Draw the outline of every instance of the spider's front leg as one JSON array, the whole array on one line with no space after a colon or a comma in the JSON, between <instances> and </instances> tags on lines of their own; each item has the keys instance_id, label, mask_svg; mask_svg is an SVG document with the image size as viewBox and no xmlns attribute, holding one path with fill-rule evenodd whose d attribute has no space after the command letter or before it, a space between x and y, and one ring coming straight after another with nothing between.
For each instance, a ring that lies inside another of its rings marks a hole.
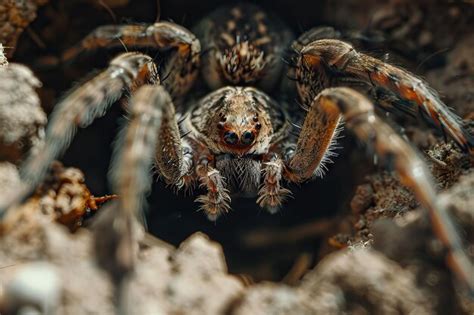
<instances>
[{"instance_id":1,"label":"spider's front leg","mask_svg":"<svg viewBox=\"0 0 474 315\"><path fill-rule=\"evenodd\" d=\"M95 224L96 238L96 253L99 264L108 272L117 288L119 308L128 308L122 304L126 300L123 295L126 288L124 284L134 267L134 263L137 252L137 218L142 219L145 195L151 189L151 172L152 164L156 163L159 173L169 182L182 187L183 179L191 170L192 165L191 154L181 142L174 106L171 97L164 87L160 85L146 85L139 88L131 100L127 124L120 133L116 142L110 172L110 181L112 185L112 190L120 196L115 202L111 203L103 210Z\"/></svg>"},{"instance_id":2,"label":"spider's front leg","mask_svg":"<svg viewBox=\"0 0 474 315\"><path fill-rule=\"evenodd\" d=\"M163 176L166 182L181 187L183 183L183 178L191 171L192 163L191 152L185 150L181 139L173 103L170 95L162 85L145 85L139 89L133 98L130 105L129 122L121 132L115 145L110 174L114 192L120 197L120 208L134 215L138 214L142 209L142 198L151 185L151 177L149 173L152 163L156 164L159 174Z\"/></svg>"},{"instance_id":3,"label":"spider's front leg","mask_svg":"<svg viewBox=\"0 0 474 315\"><path fill-rule=\"evenodd\" d=\"M448 135L466 152L474 153L474 138L467 130L463 128L461 119L454 114L441 100L438 94L423 81L407 71L383 62L367 55L358 52L350 45L337 39L324 39L313 41L301 48L298 53L297 59L296 78L298 90L304 104L310 104L316 95L325 88L349 83L367 87L373 97L377 100L377 104L388 110L394 109L412 116L419 116L436 126L444 133Z\"/></svg>"},{"instance_id":4,"label":"spider's front leg","mask_svg":"<svg viewBox=\"0 0 474 315\"><path fill-rule=\"evenodd\" d=\"M167 91L166 90L167 101L168 106L163 107L162 111L163 113L161 125L158 131L159 144L156 149L155 162L158 172L164 179L167 184L174 185L177 189L186 188L192 184L192 170L194 153L192 148L181 136L176 114L175 108Z\"/></svg>"},{"instance_id":5,"label":"spider's front leg","mask_svg":"<svg viewBox=\"0 0 474 315\"><path fill-rule=\"evenodd\" d=\"M315 171L320 165L325 152L334 136L334 130L343 115L346 125L368 148L376 153L382 161L390 162L398 173L401 183L408 187L413 191L423 207L429 211L434 231L438 237L447 248L446 262L462 282L467 284L470 289L474 291L474 269L468 257L464 252L461 239L457 232L454 224L444 208L436 201L436 191L434 187L434 181L426 165L412 147L407 143L391 128L375 115L372 103L358 92L348 88L329 88L317 95L309 107L309 111L303 125L294 156L287 161L286 177L292 181L300 182L310 178Z\"/></svg>"},{"instance_id":6,"label":"spider's front leg","mask_svg":"<svg viewBox=\"0 0 474 315\"><path fill-rule=\"evenodd\" d=\"M158 141L157 132L160 127L164 109L170 101L165 90L160 86L142 86L130 100L129 123L120 133L114 149L113 159L109 174L112 185L112 190L120 195L118 200L106 205L95 224L94 230L96 234L95 246L98 263L109 273L116 286L120 287L126 277L134 267L136 249L135 232L134 226L142 206L144 196L151 186L151 176L149 172L153 159L153 155Z\"/></svg>"},{"instance_id":7,"label":"spider's front leg","mask_svg":"<svg viewBox=\"0 0 474 315\"><path fill-rule=\"evenodd\" d=\"M137 217L141 217L146 193L150 190L152 177L151 170L153 163L157 164L158 169L168 182L180 185L182 177L188 173L191 167L190 162L181 145L179 131L174 108L170 95L162 85L146 85L139 88L130 103L127 125L122 129L115 144L113 158L109 174L112 185L112 190L119 195L118 199L108 205L103 210L95 224L95 249L98 261L102 268L108 272L115 286L119 313L128 313L130 307L127 303L127 279L133 270L137 251Z\"/></svg>"},{"instance_id":8,"label":"spider's front leg","mask_svg":"<svg viewBox=\"0 0 474 315\"><path fill-rule=\"evenodd\" d=\"M55 107L46 130L45 142L36 154L31 154L24 162L20 170L24 184L22 188L4 204L0 204L0 215L4 214L6 209L20 203L32 193L38 184L44 177L52 161L58 157L70 144L76 132L78 127L87 127L97 118L104 115L108 108L123 95L124 91L129 90L146 83L154 83L159 81L156 67L150 56L139 53L126 53L118 56L111 61L109 67L65 96Z\"/></svg>"},{"instance_id":9,"label":"spider's front leg","mask_svg":"<svg viewBox=\"0 0 474 315\"><path fill-rule=\"evenodd\" d=\"M64 53L63 58L65 60L73 59L83 52L94 50L101 48L110 48L123 46L137 48L152 48L164 51L165 50L173 49L176 53L171 56L161 68L160 73L168 78L162 83L173 98L184 95L192 85L197 75L200 58L201 45L198 39L190 31L183 27L170 22L157 22L151 25L107 25L99 27L87 36L77 45L71 48Z\"/></svg>"}]
</instances>

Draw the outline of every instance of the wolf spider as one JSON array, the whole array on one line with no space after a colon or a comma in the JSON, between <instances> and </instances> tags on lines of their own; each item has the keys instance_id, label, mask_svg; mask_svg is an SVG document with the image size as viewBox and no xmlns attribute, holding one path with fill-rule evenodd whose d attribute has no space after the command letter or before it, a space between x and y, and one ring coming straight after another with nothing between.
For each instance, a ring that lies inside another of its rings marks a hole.
<instances>
[{"instance_id":1,"label":"wolf spider","mask_svg":"<svg viewBox=\"0 0 474 315\"><path fill-rule=\"evenodd\" d=\"M78 127L86 127L128 91L132 96L128 106L128 122L117 139L110 175L113 191L121 197L114 204L115 211L106 227L113 235L109 249L119 257L120 248L130 243L132 220L142 209L144 196L150 187L152 163L166 183L182 188L192 188L196 181L206 193L195 199L209 219L214 220L230 210L231 193L256 197L256 204L274 214L292 192L283 186L285 182L301 183L324 174L325 164L335 155L334 150L343 119L347 128L383 161L394 167L402 183L412 189L419 201L429 212L435 232L447 249L447 263L462 281L474 290L473 268L462 248L462 242L446 210L437 202L433 179L419 154L386 123L375 115L373 102L388 110L397 109L405 114L421 117L435 125L467 154L474 154L474 139L462 126L461 120L446 107L435 92L424 82L409 72L362 53L341 39L339 33L329 28L313 28L294 41L292 33L279 19L251 4L221 7L201 21L192 32L172 22L159 22L149 25L111 25L99 27L77 45L64 53L64 59L71 60L84 52L123 45L140 49L151 47L163 52L158 65L152 57L140 52L122 53L111 61L109 67L68 94L56 106L47 129L45 145L39 153L28 158L21 169L26 185L11 202L24 199L40 181L53 160L68 147ZM188 95L199 95L198 88L193 88L199 73L210 92L196 101ZM297 94L302 108L289 105L286 99L292 92ZM283 59L290 47L288 62L287 76L283 75L285 64ZM364 90L366 96L354 88ZM122 256L124 266L128 260Z\"/></svg>"}]
</instances>

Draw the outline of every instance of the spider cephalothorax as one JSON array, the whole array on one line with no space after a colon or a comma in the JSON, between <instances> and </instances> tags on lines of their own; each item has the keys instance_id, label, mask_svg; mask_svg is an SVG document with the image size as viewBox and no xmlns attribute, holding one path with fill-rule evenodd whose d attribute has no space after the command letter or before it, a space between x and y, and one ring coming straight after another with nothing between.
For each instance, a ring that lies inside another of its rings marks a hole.
<instances>
[{"instance_id":1,"label":"spider cephalothorax","mask_svg":"<svg viewBox=\"0 0 474 315\"><path fill-rule=\"evenodd\" d=\"M266 94L251 87L246 88L238 87L224 87L210 94L198 102L196 107L192 109L189 122L189 128L197 133L197 138L206 144L212 154L228 154L240 157L247 155L261 155L269 152L270 144L283 136L287 126L283 112L278 110L276 103Z\"/></svg>"},{"instance_id":2,"label":"spider cephalothorax","mask_svg":"<svg viewBox=\"0 0 474 315\"><path fill-rule=\"evenodd\" d=\"M423 160L389 125L375 115L373 101L382 108L424 118L451 138L468 154L474 153L474 138L463 128L461 120L446 107L437 94L413 74L357 51L351 44L341 41L339 33L330 28L314 28L303 34L291 44L292 32L277 18L254 5L241 4L220 8L201 21L195 29L196 36L184 27L168 22L157 22L151 25L118 25L100 27L75 47L65 53L64 57L69 59L84 51L105 47L125 45L130 49L150 47L162 51L164 60L157 68L154 60L141 52L130 52L116 57L107 69L73 91L56 106L48 127L44 148L26 161L22 171L26 184L12 200L12 204L24 198L42 178L51 163L68 145L77 127L84 127L101 114L127 90L132 94L129 104L129 121L119 136L113 158L111 177L114 192L121 197L113 206L117 210L105 226L110 233L110 247L118 253L119 270L129 270L130 260L122 253L133 253L130 240L135 216L141 211L143 198L150 185L150 168L154 161L158 172L166 182L180 188L199 181L201 194L196 200L209 219L215 220L230 209L231 193L256 197L257 204L272 213L279 209L290 192L285 186L289 183L302 183L324 173L324 164L334 154L333 149L343 118L348 129L375 154L395 168L402 183L412 189L423 207L429 211L435 231L447 249L447 262L461 279L474 289L473 268L463 250L462 242L444 208L437 201L433 180ZM288 77L297 82L292 86L283 73L282 53L291 46L292 55L289 59ZM194 85L199 73L209 89L196 91L198 85ZM286 100L297 98L301 104L290 106ZM187 94L204 95L198 102ZM366 96L352 88L359 88Z\"/></svg>"},{"instance_id":3,"label":"spider cephalothorax","mask_svg":"<svg viewBox=\"0 0 474 315\"><path fill-rule=\"evenodd\" d=\"M187 140L194 148L195 152L203 151L202 159L206 159L215 165L216 170L227 180L227 188L235 193L242 193L256 195L260 183L262 164L268 157L271 147L283 140L290 129L287 114L279 107L277 103L264 93L252 87L224 87L208 95L202 99L191 109L187 119L181 124L182 128L189 133ZM206 203L203 209L208 212ZM216 209L218 214L222 210ZM205 150L201 149L204 144Z\"/></svg>"}]
</instances>

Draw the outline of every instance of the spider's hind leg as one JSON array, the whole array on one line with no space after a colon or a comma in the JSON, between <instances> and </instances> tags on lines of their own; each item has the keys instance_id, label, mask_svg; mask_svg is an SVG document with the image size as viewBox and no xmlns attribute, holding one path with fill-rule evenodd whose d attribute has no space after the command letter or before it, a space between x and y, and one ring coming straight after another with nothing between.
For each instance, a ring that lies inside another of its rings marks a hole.
<instances>
[{"instance_id":1,"label":"spider's hind leg","mask_svg":"<svg viewBox=\"0 0 474 315\"><path fill-rule=\"evenodd\" d=\"M463 244L454 224L444 208L436 199L436 191L434 185L434 180L424 162L411 146L402 139L391 127L376 116L371 102L359 93L349 88L332 88L323 90L312 103L301 132L303 136L308 134L321 123L328 121L336 122L342 114L347 126L371 151L377 154L381 161L390 162L399 176L401 183L408 187L413 191L423 207L429 211L434 232L447 248L447 264L458 277L462 281L474 292L474 268L468 257L463 250ZM298 141L296 152L294 156L289 162L287 168L289 178L301 179L301 175L309 174L313 171L302 172L301 165L305 165L313 167L320 161L318 152L314 152L314 142L318 139L312 138L306 141ZM293 163L300 160L306 163Z\"/></svg>"},{"instance_id":2,"label":"spider's hind leg","mask_svg":"<svg viewBox=\"0 0 474 315\"><path fill-rule=\"evenodd\" d=\"M162 69L161 74L167 77L163 84L172 97L181 96L185 94L192 86L197 75L200 58L200 54L201 48L199 40L187 29L179 25L169 22L159 22L149 25L107 25L99 27L92 32L79 43L75 46L66 51L63 55L63 60L67 61L75 58L80 54L87 51L91 51L102 48L110 48L123 46L134 48L151 48L163 51L173 50L173 52L164 65L160 67Z\"/></svg>"}]
</instances>

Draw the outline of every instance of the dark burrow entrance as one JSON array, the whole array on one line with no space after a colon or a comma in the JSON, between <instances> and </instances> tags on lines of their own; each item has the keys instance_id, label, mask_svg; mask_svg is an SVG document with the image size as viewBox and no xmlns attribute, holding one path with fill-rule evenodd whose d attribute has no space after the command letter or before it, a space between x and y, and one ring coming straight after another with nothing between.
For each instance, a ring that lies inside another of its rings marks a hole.
<instances>
[{"instance_id":1,"label":"dark burrow entrance","mask_svg":"<svg viewBox=\"0 0 474 315\"><path fill-rule=\"evenodd\" d=\"M294 197L288 201L279 213L272 215L259 208L255 203L255 199L234 199L232 203L233 211L219 219L216 223L208 221L202 213L197 212L198 205L193 201L197 195L187 196L181 192L176 194L155 179L152 191L148 198L149 207L145 215L149 232L166 241L176 245L196 231L202 231L221 244L225 252L230 272L249 275L255 280L282 280L296 264L312 267L328 249L327 239L336 233L334 229L340 215L346 211L355 186L355 178L361 178L363 160L342 150L325 177L299 186L290 186ZM39 91L45 111L50 112L57 99L76 82L80 82L91 70L104 68L109 60L121 50L94 53L70 64L59 64L53 60L99 25L133 22L151 23L155 20L157 8L154 0L133 1L125 7L114 9L112 14L103 7L83 2L54 0L38 11L38 17L20 39L16 53L12 61L27 64L43 82L43 88ZM124 112L118 102L107 115L93 123L89 128L80 131L62 159L65 165L79 168L85 173L87 184L94 195L109 194L107 175L113 140L123 121ZM258 2L261 6L277 13L293 28L296 34L313 26L327 24L323 15L323 3L279 0ZM215 7L218 1L197 2L181 0L177 1L161 1L161 18L190 26ZM342 141L345 147L354 148L353 140L345 137Z\"/></svg>"}]
</instances>

